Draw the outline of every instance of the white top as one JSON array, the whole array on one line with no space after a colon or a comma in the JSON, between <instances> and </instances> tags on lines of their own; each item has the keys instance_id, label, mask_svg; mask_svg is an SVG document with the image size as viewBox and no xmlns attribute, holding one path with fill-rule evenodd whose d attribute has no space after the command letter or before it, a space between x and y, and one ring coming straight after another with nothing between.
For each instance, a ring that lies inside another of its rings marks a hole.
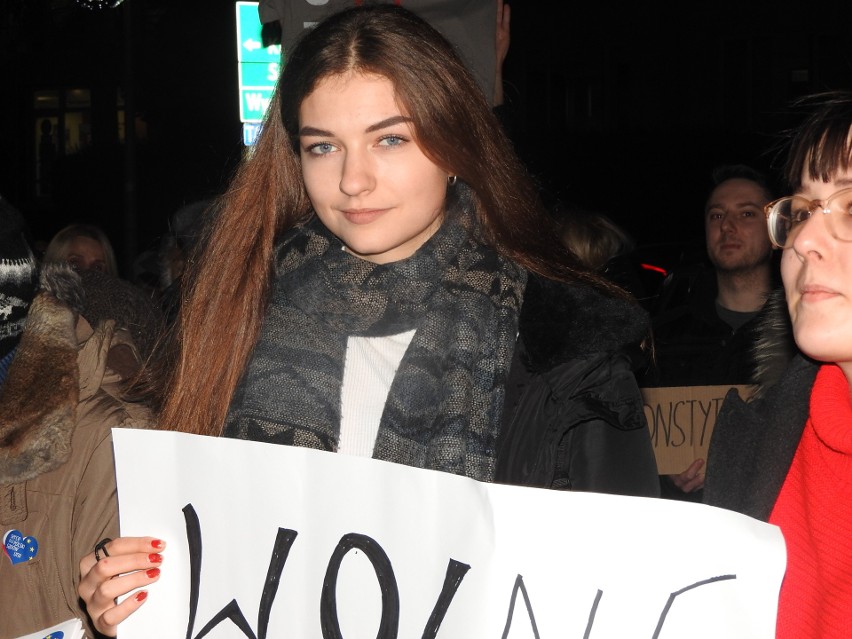
<instances>
[{"instance_id":1,"label":"white top","mask_svg":"<svg viewBox=\"0 0 852 639\"><path fill-rule=\"evenodd\" d=\"M382 415L391 384L401 361L415 333L414 329L396 335L381 337L348 337L341 393L341 419L338 452L362 456L372 456Z\"/></svg>"}]
</instances>

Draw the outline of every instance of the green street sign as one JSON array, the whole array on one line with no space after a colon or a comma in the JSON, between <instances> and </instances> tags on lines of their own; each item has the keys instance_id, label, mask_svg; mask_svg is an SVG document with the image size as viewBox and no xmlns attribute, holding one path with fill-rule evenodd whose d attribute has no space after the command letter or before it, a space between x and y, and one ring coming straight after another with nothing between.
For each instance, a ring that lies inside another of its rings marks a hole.
<instances>
[{"instance_id":1,"label":"green street sign","mask_svg":"<svg viewBox=\"0 0 852 639\"><path fill-rule=\"evenodd\" d=\"M269 104L282 61L280 44L263 48L261 33L262 26L258 12L258 2L248 2L238 1L236 5L236 24L238 69L240 102L240 122L260 122Z\"/></svg>"}]
</instances>

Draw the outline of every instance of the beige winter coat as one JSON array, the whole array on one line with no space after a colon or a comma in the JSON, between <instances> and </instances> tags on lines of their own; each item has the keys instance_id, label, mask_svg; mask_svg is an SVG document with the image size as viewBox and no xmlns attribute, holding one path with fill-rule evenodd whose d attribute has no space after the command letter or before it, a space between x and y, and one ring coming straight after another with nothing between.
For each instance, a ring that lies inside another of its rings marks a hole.
<instances>
[{"instance_id":1,"label":"beige winter coat","mask_svg":"<svg viewBox=\"0 0 852 639\"><path fill-rule=\"evenodd\" d=\"M101 538L118 536L118 518L110 427L144 427L151 423L150 413L142 406L125 403L118 398L119 376L106 364L111 348L120 347L115 353L134 347L126 331L116 331L114 321L101 322L94 330L82 316L75 325L75 312L50 294L41 292L30 307L25 330L0 395L0 535L15 530L25 538L35 538L39 546L34 558L14 564L5 552L0 555L0 639L7 639L40 630L75 617L82 619L90 637L94 635L77 593L80 560Z\"/></svg>"}]
</instances>

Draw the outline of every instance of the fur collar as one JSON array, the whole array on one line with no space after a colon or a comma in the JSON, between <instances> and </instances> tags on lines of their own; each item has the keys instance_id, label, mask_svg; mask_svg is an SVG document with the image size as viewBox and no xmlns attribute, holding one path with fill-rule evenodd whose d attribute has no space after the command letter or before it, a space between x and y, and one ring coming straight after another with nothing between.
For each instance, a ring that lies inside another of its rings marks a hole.
<instances>
[{"instance_id":1,"label":"fur collar","mask_svg":"<svg viewBox=\"0 0 852 639\"><path fill-rule=\"evenodd\" d=\"M526 364L532 371L541 372L550 370L559 364L574 358L602 352L615 352L640 343L647 335L649 324L648 313L637 304L621 298L608 297L587 285L570 285L530 275L524 298L519 324L520 333L524 340L528 360Z\"/></svg>"},{"instance_id":2,"label":"fur collar","mask_svg":"<svg viewBox=\"0 0 852 639\"><path fill-rule=\"evenodd\" d=\"M768 389L780 380L786 368L798 351L794 341L792 327L783 286L779 286L771 292L759 316L757 332L758 336L751 353L756 366L754 378L756 389L752 396L753 400L763 397Z\"/></svg>"},{"instance_id":3,"label":"fur collar","mask_svg":"<svg viewBox=\"0 0 852 639\"><path fill-rule=\"evenodd\" d=\"M76 410L79 398L79 372L77 360L76 313L69 305L57 298L57 294L74 303L74 282L80 280L73 271L62 269L60 273L52 272L42 279L43 289L35 298L29 310L24 331L0 394L0 485L16 483L28 480L59 467L67 460L71 450L71 439L76 421Z\"/></svg>"}]
</instances>

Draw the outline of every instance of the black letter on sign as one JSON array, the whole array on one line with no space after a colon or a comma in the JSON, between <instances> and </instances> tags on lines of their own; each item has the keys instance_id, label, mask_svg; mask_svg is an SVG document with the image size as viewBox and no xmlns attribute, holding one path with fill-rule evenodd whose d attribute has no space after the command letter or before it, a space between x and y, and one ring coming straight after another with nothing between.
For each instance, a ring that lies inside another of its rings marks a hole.
<instances>
[{"instance_id":1,"label":"black letter on sign","mask_svg":"<svg viewBox=\"0 0 852 639\"><path fill-rule=\"evenodd\" d=\"M506 625L502 637L506 639L511 628L511 624L518 590L522 593L527 611L529 616L534 637L537 639L540 637L537 627L529 598L521 575L518 574L512 591Z\"/></svg>"},{"instance_id":2,"label":"black letter on sign","mask_svg":"<svg viewBox=\"0 0 852 639\"><path fill-rule=\"evenodd\" d=\"M675 598L683 593L701 586L721 581L737 579L736 575L723 575L697 582L673 593L671 593L659 619L658 624L653 635L653 639L658 639L668 613L673 605Z\"/></svg>"},{"instance_id":3,"label":"black letter on sign","mask_svg":"<svg viewBox=\"0 0 852 639\"><path fill-rule=\"evenodd\" d=\"M423 634L423 639L433 638L436 637L440 626L451 603L466 573L470 569L469 565L450 559L441 593L430 616Z\"/></svg>"},{"instance_id":4,"label":"black letter on sign","mask_svg":"<svg viewBox=\"0 0 852 639\"><path fill-rule=\"evenodd\" d=\"M336 587L339 570L343 557L352 549L360 549L371 562L379 582L382 599L382 614L377 639L396 639L398 631L400 606L398 588L390 561L383 549L370 537L350 532L342 537L330 559L323 585L321 603L321 628L324 639L342 639L336 605Z\"/></svg>"},{"instance_id":5,"label":"black letter on sign","mask_svg":"<svg viewBox=\"0 0 852 639\"><path fill-rule=\"evenodd\" d=\"M230 619L243 633L248 639L265 639L270 615L270 611L279 587L280 577L292 546L298 533L292 530L279 528L273 549L258 611L258 636L255 636L235 599L228 604L205 625L194 639L200 639L226 619ZM187 626L186 639L190 639L194 628L200 589L200 581L202 558L202 542L200 522L192 504L187 504L183 509L186 523L187 537L189 548L191 585L189 614Z\"/></svg>"},{"instance_id":6,"label":"black letter on sign","mask_svg":"<svg viewBox=\"0 0 852 639\"><path fill-rule=\"evenodd\" d=\"M593 626L596 614L603 592L599 589L596 594L596 596L592 608L590 612L586 630L584 634L583 639L589 639L591 635L591 631Z\"/></svg>"}]
</instances>

